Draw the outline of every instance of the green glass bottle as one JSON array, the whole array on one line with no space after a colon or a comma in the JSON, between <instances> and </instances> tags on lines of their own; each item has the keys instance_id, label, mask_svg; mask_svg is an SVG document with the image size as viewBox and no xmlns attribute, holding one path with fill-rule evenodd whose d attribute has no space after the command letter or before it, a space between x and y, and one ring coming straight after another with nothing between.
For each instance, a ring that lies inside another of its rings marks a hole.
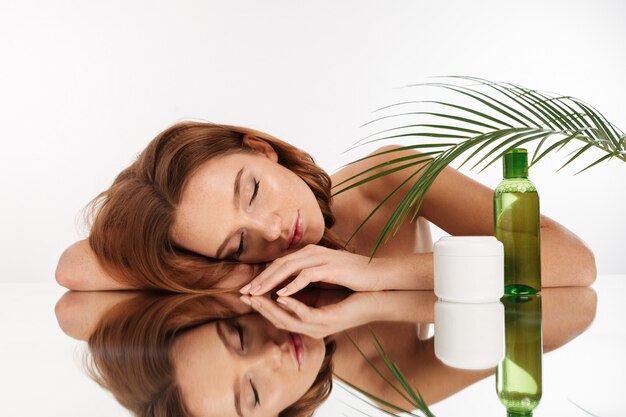
<instances>
[{"instance_id":1,"label":"green glass bottle","mask_svg":"<svg viewBox=\"0 0 626 417\"><path fill-rule=\"evenodd\" d=\"M541 299L539 294L533 295L505 295L501 300L505 309L505 357L498 365L496 375L496 388L499 399L506 408L508 417L532 416L532 412L539 404L542 394L542 342Z\"/></svg>"},{"instance_id":2,"label":"green glass bottle","mask_svg":"<svg viewBox=\"0 0 626 417\"><path fill-rule=\"evenodd\" d=\"M541 291L540 248L540 222L539 199L535 185L528 178L528 159L526 150L517 148L505 154L503 160L504 179L496 188L494 194L494 211L495 237L504 245L504 262L505 294L533 294Z\"/></svg>"}]
</instances>

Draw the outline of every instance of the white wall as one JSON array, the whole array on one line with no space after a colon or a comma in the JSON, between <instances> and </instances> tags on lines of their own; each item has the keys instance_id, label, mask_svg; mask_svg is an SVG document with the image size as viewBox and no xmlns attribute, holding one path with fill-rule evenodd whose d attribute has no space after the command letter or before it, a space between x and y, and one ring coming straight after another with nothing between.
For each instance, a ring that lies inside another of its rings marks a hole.
<instances>
[{"instance_id":1,"label":"white wall","mask_svg":"<svg viewBox=\"0 0 626 417\"><path fill-rule=\"evenodd\" d=\"M0 254L0 281L47 281L53 279L54 267L61 250L86 232L80 228L80 208L109 184L155 134L178 119L193 118L249 126L272 133L310 151L329 172L361 153L340 154L365 133L358 126L372 118L371 110L394 102L398 87L433 75L466 74L574 95L594 105L621 128L626 129L623 99L626 95L626 3L617 0L569 1L340 1L66 1L0 0ZM626 273L623 257L626 165L616 160L574 178L572 169L555 174L562 157L554 156L532 172L541 193L543 211L583 237L595 251L600 273ZM498 166L477 178L493 188L501 177Z\"/></svg>"}]
</instances>

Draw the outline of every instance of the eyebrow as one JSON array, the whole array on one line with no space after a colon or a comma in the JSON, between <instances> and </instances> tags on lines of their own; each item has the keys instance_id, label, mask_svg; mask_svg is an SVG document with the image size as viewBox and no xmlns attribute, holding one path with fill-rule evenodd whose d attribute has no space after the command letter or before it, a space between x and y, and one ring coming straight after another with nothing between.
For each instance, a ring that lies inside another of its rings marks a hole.
<instances>
[{"instance_id":1,"label":"eyebrow","mask_svg":"<svg viewBox=\"0 0 626 417\"><path fill-rule=\"evenodd\" d=\"M239 206L240 195L241 183L241 178L244 170L243 166L238 172L235 177L234 184L233 200L233 204L237 209ZM225 250L231 238L229 235L219 247L216 254L216 258L222 258L223 256L222 252Z\"/></svg>"},{"instance_id":2,"label":"eyebrow","mask_svg":"<svg viewBox=\"0 0 626 417\"><path fill-rule=\"evenodd\" d=\"M240 381L236 378L233 389L234 393L234 403L236 411L239 417L244 417L241 410L240 397ZM230 350L230 346L227 341L225 336L221 328L221 321L216 322L216 329L219 337L221 341L228 350Z\"/></svg>"}]
</instances>

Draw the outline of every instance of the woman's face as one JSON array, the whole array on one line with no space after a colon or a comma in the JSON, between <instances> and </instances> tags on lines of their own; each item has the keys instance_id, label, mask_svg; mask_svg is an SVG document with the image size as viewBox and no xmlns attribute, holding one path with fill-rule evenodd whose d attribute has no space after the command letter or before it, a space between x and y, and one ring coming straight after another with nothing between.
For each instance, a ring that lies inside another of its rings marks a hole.
<instances>
[{"instance_id":1,"label":"woman's face","mask_svg":"<svg viewBox=\"0 0 626 417\"><path fill-rule=\"evenodd\" d=\"M191 414L197 417L216 416L226 416L255 417L274 416L298 400L312 385L319 371L325 355L324 341L280 330L256 313L229 320L223 320L198 327L179 336L174 343L172 353L177 381L180 385L185 403Z\"/></svg>"},{"instance_id":2,"label":"woman's face","mask_svg":"<svg viewBox=\"0 0 626 417\"><path fill-rule=\"evenodd\" d=\"M218 259L233 259L248 263L254 263L270 261L310 244L319 242L324 232L324 219L314 194L302 179L288 169L277 163L277 155L266 142L257 139L251 145L256 152L243 152L217 157L206 162L190 177L183 191L182 199L177 209L172 236L177 245L199 254Z\"/></svg>"}]
</instances>

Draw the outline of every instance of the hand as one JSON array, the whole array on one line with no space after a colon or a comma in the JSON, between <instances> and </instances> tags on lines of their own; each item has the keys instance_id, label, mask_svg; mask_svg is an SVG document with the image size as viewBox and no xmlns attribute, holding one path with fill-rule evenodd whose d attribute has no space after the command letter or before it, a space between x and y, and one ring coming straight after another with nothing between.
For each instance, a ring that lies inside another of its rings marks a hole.
<instances>
[{"instance_id":1,"label":"hand","mask_svg":"<svg viewBox=\"0 0 626 417\"><path fill-rule=\"evenodd\" d=\"M325 283L339 285L357 291L374 291L379 289L380 266L383 261L379 259L374 259L340 250L335 250L315 245L308 245L300 250L275 260L260 274L239 291L243 294L258 295L264 294L291 277L296 276L289 284L276 293L281 296L290 296L311 283Z\"/></svg>"},{"instance_id":2,"label":"hand","mask_svg":"<svg viewBox=\"0 0 626 417\"><path fill-rule=\"evenodd\" d=\"M262 315L280 329L320 339L332 334L364 324L373 320L378 309L377 293L362 292L350 294L347 298L343 296L339 300L335 297L334 303L321 306L310 306L292 297L279 297L275 302L267 297L250 296L244 295L240 299ZM326 293L341 293L338 291L326 291ZM320 297L328 302L329 296Z\"/></svg>"}]
</instances>

